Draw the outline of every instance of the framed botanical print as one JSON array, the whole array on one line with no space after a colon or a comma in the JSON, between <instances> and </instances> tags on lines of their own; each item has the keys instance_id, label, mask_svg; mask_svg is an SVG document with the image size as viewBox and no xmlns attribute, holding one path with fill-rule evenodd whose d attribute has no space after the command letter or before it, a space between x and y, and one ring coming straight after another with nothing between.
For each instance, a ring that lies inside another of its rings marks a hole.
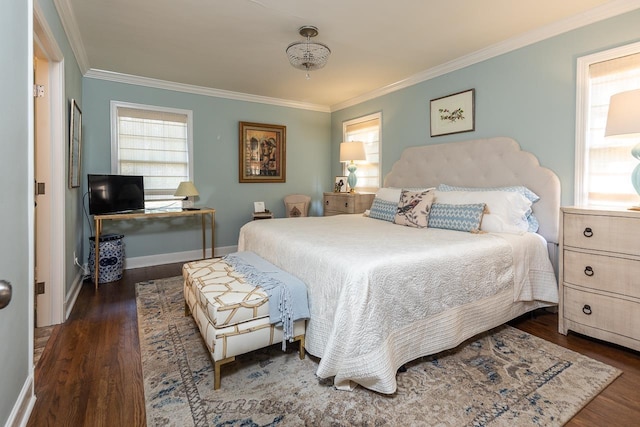
<instances>
[{"instance_id":1,"label":"framed botanical print","mask_svg":"<svg viewBox=\"0 0 640 427\"><path fill-rule=\"evenodd\" d=\"M70 138L69 161L69 188L73 188L80 187L81 159L82 131L82 113L76 101L72 98L71 102L70 113Z\"/></svg>"},{"instance_id":2,"label":"framed botanical print","mask_svg":"<svg viewBox=\"0 0 640 427\"><path fill-rule=\"evenodd\" d=\"M466 132L475 130L474 100L475 96L475 89L465 91L439 98L430 101L430 117L431 137Z\"/></svg>"},{"instance_id":3,"label":"framed botanical print","mask_svg":"<svg viewBox=\"0 0 640 427\"><path fill-rule=\"evenodd\" d=\"M245 122L239 122L239 183L286 183L286 126Z\"/></svg>"}]
</instances>

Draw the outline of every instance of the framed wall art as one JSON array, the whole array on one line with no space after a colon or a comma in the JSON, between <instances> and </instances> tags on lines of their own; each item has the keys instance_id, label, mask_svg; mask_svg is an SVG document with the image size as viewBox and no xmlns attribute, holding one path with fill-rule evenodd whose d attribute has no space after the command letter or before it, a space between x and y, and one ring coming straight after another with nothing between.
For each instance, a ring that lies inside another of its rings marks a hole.
<instances>
[{"instance_id":1,"label":"framed wall art","mask_svg":"<svg viewBox=\"0 0 640 427\"><path fill-rule=\"evenodd\" d=\"M335 176L334 192L347 193L348 191L347 178L349 177L345 176Z\"/></svg>"},{"instance_id":2,"label":"framed wall art","mask_svg":"<svg viewBox=\"0 0 640 427\"><path fill-rule=\"evenodd\" d=\"M81 159L82 131L82 113L76 101L72 98L71 102L70 113L70 138L69 161L69 188L73 188L80 187Z\"/></svg>"},{"instance_id":3,"label":"framed wall art","mask_svg":"<svg viewBox=\"0 0 640 427\"><path fill-rule=\"evenodd\" d=\"M473 131L475 130L475 114L474 109L475 89L471 89L465 91L439 98L430 101L430 119L431 137L459 133Z\"/></svg>"},{"instance_id":4,"label":"framed wall art","mask_svg":"<svg viewBox=\"0 0 640 427\"><path fill-rule=\"evenodd\" d=\"M239 122L239 183L286 183L286 126L245 122Z\"/></svg>"}]
</instances>

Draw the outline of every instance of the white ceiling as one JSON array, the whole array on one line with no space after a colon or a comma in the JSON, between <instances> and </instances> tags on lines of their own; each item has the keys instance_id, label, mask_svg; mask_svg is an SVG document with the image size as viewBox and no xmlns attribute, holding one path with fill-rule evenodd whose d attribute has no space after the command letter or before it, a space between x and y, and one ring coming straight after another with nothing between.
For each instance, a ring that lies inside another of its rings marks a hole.
<instances>
[{"instance_id":1,"label":"white ceiling","mask_svg":"<svg viewBox=\"0 0 640 427\"><path fill-rule=\"evenodd\" d=\"M638 0L462 0L455 1L429 0L108 0L54 0L83 73L99 70L258 96L292 101L334 109L408 82L419 81L456 64L471 63L586 24L640 7ZM329 45L332 53L325 68L311 73L311 80L305 79L305 72L290 67L284 49L293 41L299 40L298 27L311 24L319 29L317 40Z\"/></svg>"}]
</instances>

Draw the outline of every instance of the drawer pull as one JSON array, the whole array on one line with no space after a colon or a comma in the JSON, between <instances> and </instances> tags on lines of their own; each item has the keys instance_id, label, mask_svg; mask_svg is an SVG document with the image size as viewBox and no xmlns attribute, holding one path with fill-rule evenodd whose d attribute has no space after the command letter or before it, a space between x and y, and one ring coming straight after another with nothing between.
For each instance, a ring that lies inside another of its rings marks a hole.
<instances>
[{"instance_id":1,"label":"drawer pull","mask_svg":"<svg viewBox=\"0 0 640 427\"><path fill-rule=\"evenodd\" d=\"M348 202L345 202L345 208L349 207L348 206Z\"/></svg>"},{"instance_id":2,"label":"drawer pull","mask_svg":"<svg viewBox=\"0 0 640 427\"><path fill-rule=\"evenodd\" d=\"M592 237L593 236L593 232L591 228L587 227L586 227L583 233L584 236L588 238Z\"/></svg>"},{"instance_id":3,"label":"drawer pull","mask_svg":"<svg viewBox=\"0 0 640 427\"><path fill-rule=\"evenodd\" d=\"M583 313L587 315L591 315L592 314L592 310L590 306L585 304L582 309Z\"/></svg>"},{"instance_id":4,"label":"drawer pull","mask_svg":"<svg viewBox=\"0 0 640 427\"><path fill-rule=\"evenodd\" d=\"M326 204L328 207L329 203L329 200L326 200L325 202L325 206Z\"/></svg>"},{"instance_id":5,"label":"drawer pull","mask_svg":"<svg viewBox=\"0 0 640 427\"><path fill-rule=\"evenodd\" d=\"M594 272L591 266L586 266L584 270L584 273L585 275L590 277L594 275Z\"/></svg>"}]
</instances>

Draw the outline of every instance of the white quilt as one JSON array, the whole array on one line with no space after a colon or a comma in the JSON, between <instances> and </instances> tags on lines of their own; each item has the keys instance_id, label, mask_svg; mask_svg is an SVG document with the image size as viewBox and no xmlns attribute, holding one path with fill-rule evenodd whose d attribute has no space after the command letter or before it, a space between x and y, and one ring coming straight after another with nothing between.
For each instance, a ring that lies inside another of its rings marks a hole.
<instances>
[{"instance_id":1,"label":"white quilt","mask_svg":"<svg viewBox=\"0 0 640 427\"><path fill-rule=\"evenodd\" d=\"M393 393L396 388L395 372L402 364L421 356L432 347L428 340L440 340L428 322L434 319L447 324L449 313L456 313L465 307L478 311L478 301L486 301L489 310L510 313L508 305L516 301L542 300L546 303L557 303L557 287L554 272L548 258L545 239L531 233L512 235L494 233L478 234L436 229L415 229L357 215L341 215L328 217L310 217L256 221L246 224L240 231L238 251L252 251L300 279L307 285L311 315L306 332L306 347L311 354L321 358L317 373L320 378L333 377L337 388L350 388L356 383L383 393ZM443 349L453 347L468 337L497 325L490 322L485 327L473 325L472 331L457 331L433 348Z\"/></svg>"}]
</instances>

